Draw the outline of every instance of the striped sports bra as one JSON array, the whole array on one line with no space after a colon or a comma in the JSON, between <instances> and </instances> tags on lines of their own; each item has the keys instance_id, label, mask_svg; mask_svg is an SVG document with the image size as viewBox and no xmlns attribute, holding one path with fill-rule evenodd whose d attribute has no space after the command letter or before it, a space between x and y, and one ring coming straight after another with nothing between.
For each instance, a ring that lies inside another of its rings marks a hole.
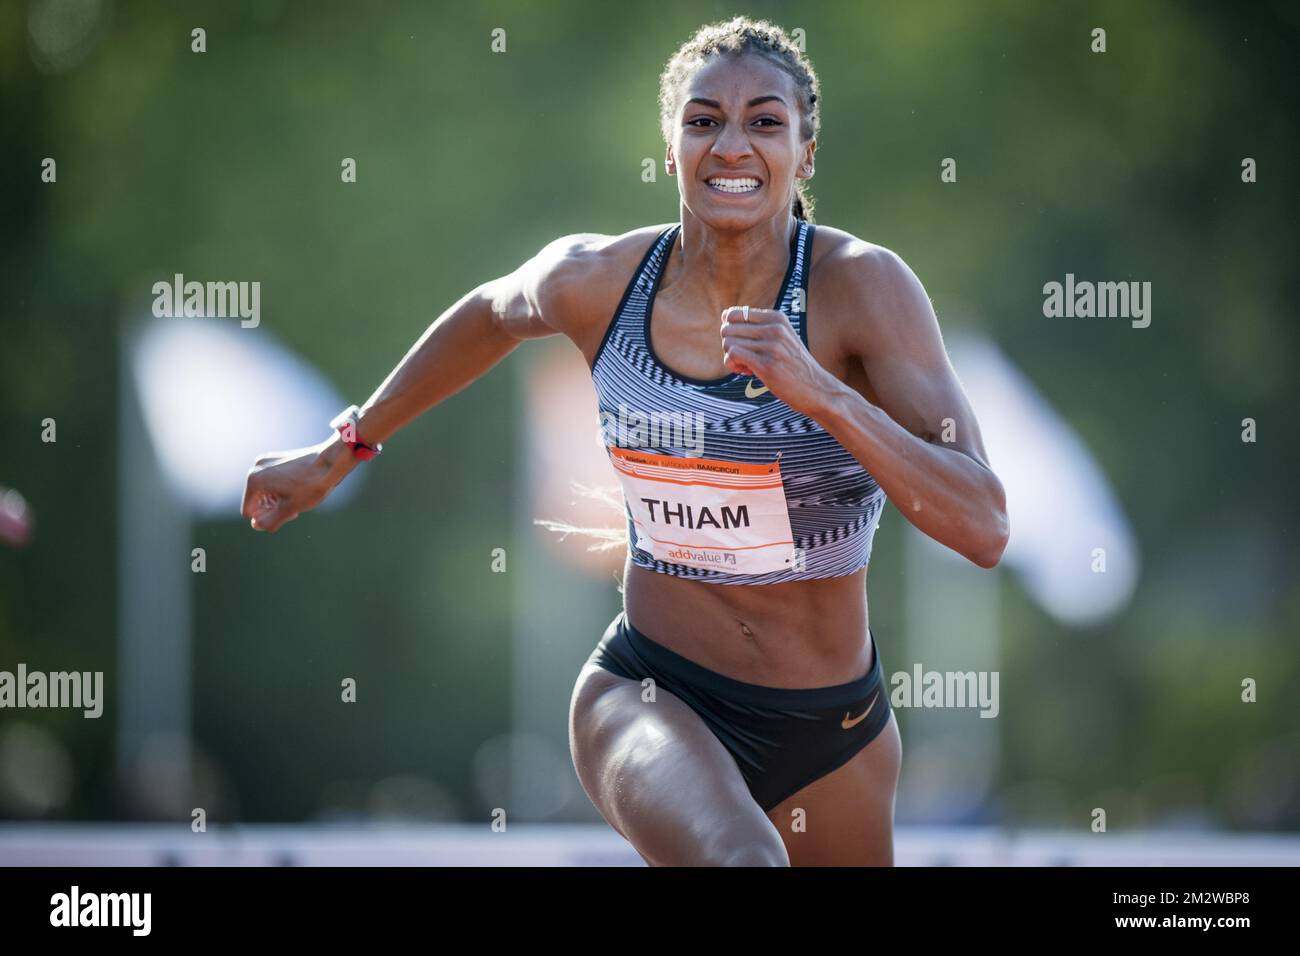
<instances>
[{"instance_id":1,"label":"striped sports bra","mask_svg":"<svg viewBox=\"0 0 1300 956\"><path fill-rule=\"evenodd\" d=\"M845 576L867 565L885 499L884 492L858 461L817 422L791 408L754 378L737 372L712 380L693 379L667 368L652 350L649 330L655 296L681 226L676 224L663 230L647 251L629 283L596 354L591 371L598 399L600 433L623 488L632 561L640 568L715 584L763 584ZM788 267L774 308L786 313L806 349L808 341L806 308L810 252L816 226L799 219L792 240Z\"/></svg>"}]
</instances>

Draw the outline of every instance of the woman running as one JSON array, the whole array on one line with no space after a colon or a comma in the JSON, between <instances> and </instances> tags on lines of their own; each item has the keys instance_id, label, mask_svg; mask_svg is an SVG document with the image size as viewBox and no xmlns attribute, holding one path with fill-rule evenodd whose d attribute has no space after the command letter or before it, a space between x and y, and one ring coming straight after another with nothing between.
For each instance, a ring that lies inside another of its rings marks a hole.
<instances>
[{"instance_id":1,"label":"woman running","mask_svg":"<svg viewBox=\"0 0 1300 956\"><path fill-rule=\"evenodd\" d=\"M865 570L886 495L915 527L983 568L996 566L1009 536L1003 488L987 463L978 425L946 355L934 311L920 282L896 254L835 228L813 225L805 181L812 177L819 120L818 80L807 60L780 27L742 17L702 28L671 58L661 78L660 110L667 169L679 182L680 222L639 228L618 236L580 234L557 239L513 272L468 292L433 323L363 407L341 413L326 443L258 460L249 474L242 511L255 529L273 532L322 500L359 460L371 458L401 427L480 377L526 339L563 333L582 351L592 372L610 457L622 486L629 536L623 606L578 676L570 707L570 746L579 780L601 814L652 865L892 865L894 800L902 748L867 613ZM657 414L699 423L699 435L645 429Z\"/></svg>"}]
</instances>

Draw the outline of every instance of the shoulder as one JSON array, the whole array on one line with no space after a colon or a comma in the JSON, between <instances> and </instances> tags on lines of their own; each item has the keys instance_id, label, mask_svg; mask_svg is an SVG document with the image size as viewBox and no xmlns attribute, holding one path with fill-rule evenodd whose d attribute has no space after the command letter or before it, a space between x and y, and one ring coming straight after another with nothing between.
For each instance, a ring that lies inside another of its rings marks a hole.
<instances>
[{"instance_id":1,"label":"shoulder","mask_svg":"<svg viewBox=\"0 0 1300 956\"><path fill-rule=\"evenodd\" d=\"M669 225L641 227L619 235L576 233L554 239L512 272L481 285L475 293L487 303L497 323L515 338L534 338L562 332L591 357L608 326L622 294L638 264L651 247L654 240Z\"/></svg>"},{"instance_id":2,"label":"shoulder","mask_svg":"<svg viewBox=\"0 0 1300 956\"><path fill-rule=\"evenodd\" d=\"M935 322L932 307L924 287L909 265L893 250L832 227L818 225L815 234L811 274L817 282L816 300L828 311L853 327L849 330L855 338L865 333L871 337L883 333L905 334L910 329Z\"/></svg>"},{"instance_id":3,"label":"shoulder","mask_svg":"<svg viewBox=\"0 0 1300 956\"><path fill-rule=\"evenodd\" d=\"M557 238L542 248L528 265L533 289L539 309L544 316L553 316L567 325L583 325L608 323L635 271L647 255L656 238L673 224L661 224L635 228L622 234L576 233Z\"/></svg>"},{"instance_id":4,"label":"shoulder","mask_svg":"<svg viewBox=\"0 0 1300 956\"><path fill-rule=\"evenodd\" d=\"M813 273L824 279L829 286L861 294L893 294L919 281L907 263L893 250L859 238L850 233L833 227L818 225L815 236L812 265Z\"/></svg>"}]
</instances>

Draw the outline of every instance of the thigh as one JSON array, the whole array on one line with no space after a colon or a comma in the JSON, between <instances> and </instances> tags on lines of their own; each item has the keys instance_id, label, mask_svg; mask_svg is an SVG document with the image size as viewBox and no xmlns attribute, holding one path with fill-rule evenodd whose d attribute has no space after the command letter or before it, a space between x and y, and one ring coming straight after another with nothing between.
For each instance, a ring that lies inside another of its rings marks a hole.
<instances>
[{"instance_id":1,"label":"thigh","mask_svg":"<svg viewBox=\"0 0 1300 956\"><path fill-rule=\"evenodd\" d=\"M895 715L891 712L888 724L873 741L841 767L801 789L767 814L780 834L793 866L892 866L894 800L901 762L902 748Z\"/></svg>"},{"instance_id":2,"label":"thigh","mask_svg":"<svg viewBox=\"0 0 1300 956\"><path fill-rule=\"evenodd\" d=\"M653 703L642 700L642 684L589 664L581 670L571 701L569 723L571 753L582 786L603 817L652 865L788 865L786 851L778 832L752 797L733 758L699 716L678 697L657 686Z\"/></svg>"}]
</instances>

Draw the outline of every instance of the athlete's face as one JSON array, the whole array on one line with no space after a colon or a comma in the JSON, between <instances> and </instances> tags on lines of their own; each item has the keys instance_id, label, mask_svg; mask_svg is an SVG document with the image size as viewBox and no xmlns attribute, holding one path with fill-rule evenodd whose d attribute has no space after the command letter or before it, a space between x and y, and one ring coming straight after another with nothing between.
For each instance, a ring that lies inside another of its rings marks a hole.
<instances>
[{"instance_id":1,"label":"athlete's face","mask_svg":"<svg viewBox=\"0 0 1300 956\"><path fill-rule=\"evenodd\" d=\"M815 140L803 140L793 77L759 55L711 58L684 84L666 157L668 172L678 177L681 199L691 214L718 229L743 229L787 213L794 199L794 180L812 177Z\"/></svg>"}]
</instances>

